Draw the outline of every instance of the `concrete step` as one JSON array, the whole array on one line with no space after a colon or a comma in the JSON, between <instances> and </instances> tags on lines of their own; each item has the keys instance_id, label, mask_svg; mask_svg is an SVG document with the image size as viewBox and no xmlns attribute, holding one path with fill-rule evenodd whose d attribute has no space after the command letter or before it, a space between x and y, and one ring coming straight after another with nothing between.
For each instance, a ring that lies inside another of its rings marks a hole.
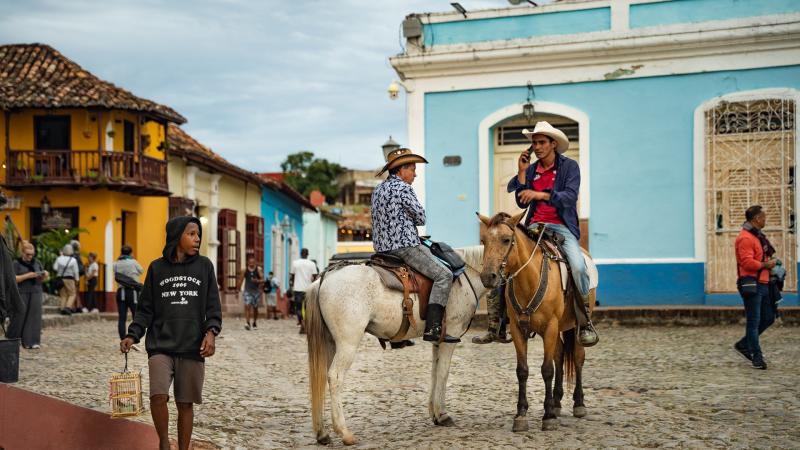
<instances>
[{"instance_id":1,"label":"concrete step","mask_svg":"<svg viewBox=\"0 0 800 450\"><path fill-rule=\"evenodd\" d=\"M77 323L89 321L112 320L117 320L117 313L84 313L68 315L61 315L56 312L55 314L43 314L42 323L43 328L54 327L62 327L72 325Z\"/></svg>"}]
</instances>

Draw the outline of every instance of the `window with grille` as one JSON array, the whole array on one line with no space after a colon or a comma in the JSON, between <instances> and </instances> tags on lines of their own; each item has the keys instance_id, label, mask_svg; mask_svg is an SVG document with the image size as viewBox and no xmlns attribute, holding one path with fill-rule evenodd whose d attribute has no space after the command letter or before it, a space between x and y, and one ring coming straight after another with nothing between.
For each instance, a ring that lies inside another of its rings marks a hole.
<instances>
[{"instance_id":1,"label":"window with grille","mask_svg":"<svg viewBox=\"0 0 800 450\"><path fill-rule=\"evenodd\" d=\"M236 292L237 277L241 267L240 252L240 232L236 229L237 215L235 210L225 209L221 209L218 215L218 239L220 243L218 250L217 276L220 289L227 292Z\"/></svg>"},{"instance_id":2,"label":"window with grille","mask_svg":"<svg viewBox=\"0 0 800 450\"><path fill-rule=\"evenodd\" d=\"M190 199L181 197L169 197L169 204L168 208L169 219L182 216L189 216L193 215L194 206L194 202Z\"/></svg>"},{"instance_id":3,"label":"window with grille","mask_svg":"<svg viewBox=\"0 0 800 450\"><path fill-rule=\"evenodd\" d=\"M527 125L525 126L502 126L497 128L497 139L498 145L509 145L528 144L530 143L530 139L522 134L523 129L533 130L533 125ZM577 141L579 136L578 131L578 123L573 124L556 124L553 126L565 133L570 141L573 142Z\"/></svg>"},{"instance_id":4,"label":"window with grille","mask_svg":"<svg viewBox=\"0 0 800 450\"><path fill-rule=\"evenodd\" d=\"M246 220L246 254L247 258L254 257L258 265L264 267L264 225L263 218L256 216L247 215Z\"/></svg>"}]
</instances>

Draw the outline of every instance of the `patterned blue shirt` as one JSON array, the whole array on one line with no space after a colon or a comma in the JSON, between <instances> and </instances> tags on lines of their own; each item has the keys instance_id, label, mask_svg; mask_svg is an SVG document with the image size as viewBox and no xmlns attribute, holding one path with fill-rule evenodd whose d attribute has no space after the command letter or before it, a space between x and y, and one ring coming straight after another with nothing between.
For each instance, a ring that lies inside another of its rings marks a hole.
<instances>
[{"instance_id":1,"label":"patterned blue shirt","mask_svg":"<svg viewBox=\"0 0 800 450\"><path fill-rule=\"evenodd\" d=\"M403 181L396 175L390 175L385 181L378 185L373 193L371 208L373 243L376 252L385 252L400 248L416 246L420 244L416 226L424 226L426 219L425 212L418 200L411 185Z\"/></svg>"}]
</instances>

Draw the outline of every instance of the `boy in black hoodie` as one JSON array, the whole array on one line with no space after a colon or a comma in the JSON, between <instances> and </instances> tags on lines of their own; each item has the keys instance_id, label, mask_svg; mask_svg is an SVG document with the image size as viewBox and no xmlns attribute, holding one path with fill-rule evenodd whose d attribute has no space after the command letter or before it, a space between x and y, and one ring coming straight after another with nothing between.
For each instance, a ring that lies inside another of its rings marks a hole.
<instances>
[{"instance_id":1,"label":"boy in black hoodie","mask_svg":"<svg viewBox=\"0 0 800 450\"><path fill-rule=\"evenodd\" d=\"M168 429L169 415L167 406L170 386L174 379L174 394L178 412L178 446L181 450L189 448L193 424L193 403L202 404L202 390L204 375L204 358L212 356L215 351L215 338L221 330L221 306L214 268L209 259L199 255L201 236L200 222L196 217L185 216L171 219L166 225L167 240L162 257L149 264L136 315L119 347L125 353L146 334L146 346L150 378L151 413L160 442L160 449L169 449Z\"/></svg>"}]
</instances>

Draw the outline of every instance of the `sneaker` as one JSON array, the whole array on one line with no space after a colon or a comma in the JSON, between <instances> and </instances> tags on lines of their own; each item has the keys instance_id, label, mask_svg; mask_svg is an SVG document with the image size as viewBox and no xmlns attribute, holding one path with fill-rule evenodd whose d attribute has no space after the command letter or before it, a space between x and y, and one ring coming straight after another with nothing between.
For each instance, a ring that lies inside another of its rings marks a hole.
<instances>
[{"instance_id":1,"label":"sneaker","mask_svg":"<svg viewBox=\"0 0 800 450\"><path fill-rule=\"evenodd\" d=\"M60 314L68 316L72 314L72 313L69 309L65 308L64 308L60 310Z\"/></svg>"},{"instance_id":2,"label":"sneaker","mask_svg":"<svg viewBox=\"0 0 800 450\"><path fill-rule=\"evenodd\" d=\"M252 329L255 329L253 330L257 329L257 324L254 322L252 325Z\"/></svg>"},{"instance_id":3,"label":"sneaker","mask_svg":"<svg viewBox=\"0 0 800 450\"><path fill-rule=\"evenodd\" d=\"M749 362L752 362L752 357L750 353L746 348L740 347L737 342L734 346L734 348L738 355L739 355L745 359Z\"/></svg>"},{"instance_id":4,"label":"sneaker","mask_svg":"<svg viewBox=\"0 0 800 450\"><path fill-rule=\"evenodd\" d=\"M244 328L249 331L250 330L251 330L250 324L246 324Z\"/></svg>"},{"instance_id":5,"label":"sneaker","mask_svg":"<svg viewBox=\"0 0 800 450\"><path fill-rule=\"evenodd\" d=\"M754 369L765 370L767 369L767 366L762 357L754 357L753 359L752 366Z\"/></svg>"},{"instance_id":6,"label":"sneaker","mask_svg":"<svg viewBox=\"0 0 800 450\"><path fill-rule=\"evenodd\" d=\"M41 349L41 346L38 344L35 344L29 348L32 349L36 350Z\"/></svg>"},{"instance_id":7,"label":"sneaker","mask_svg":"<svg viewBox=\"0 0 800 450\"><path fill-rule=\"evenodd\" d=\"M80 310L84 313L88 313L89 312L88 308L84 307Z\"/></svg>"},{"instance_id":8,"label":"sneaker","mask_svg":"<svg viewBox=\"0 0 800 450\"><path fill-rule=\"evenodd\" d=\"M98 308L94 308L89 312L94 313L99 313L99 309Z\"/></svg>"}]
</instances>

